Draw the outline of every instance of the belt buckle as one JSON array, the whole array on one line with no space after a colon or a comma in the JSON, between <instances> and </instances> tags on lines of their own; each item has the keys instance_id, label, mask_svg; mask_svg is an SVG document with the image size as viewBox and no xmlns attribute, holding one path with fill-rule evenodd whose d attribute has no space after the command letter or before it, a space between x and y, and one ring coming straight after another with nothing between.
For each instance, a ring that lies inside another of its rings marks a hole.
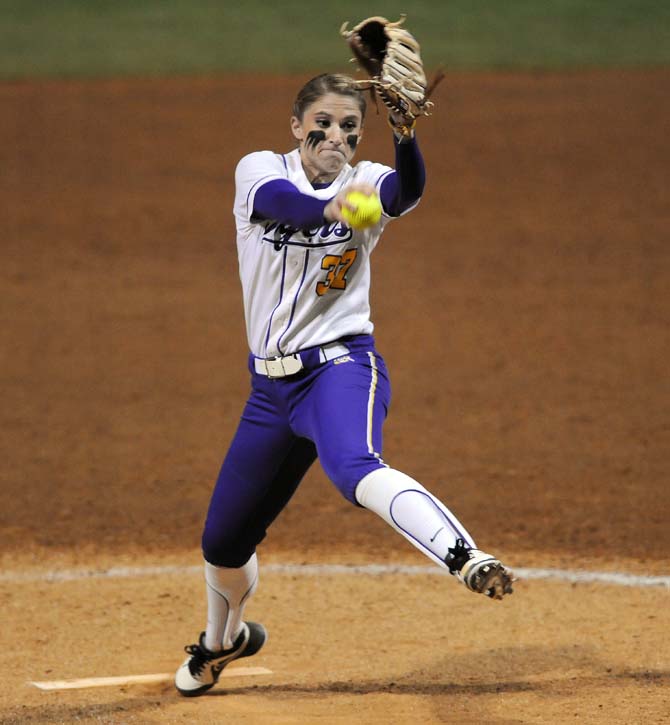
<instances>
[{"instance_id":1,"label":"belt buckle","mask_svg":"<svg viewBox=\"0 0 670 725\"><path fill-rule=\"evenodd\" d=\"M268 379L284 378L295 374L304 368L304 364L299 354L293 354L291 355L274 357L265 360L265 366Z\"/></svg>"},{"instance_id":2,"label":"belt buckle","mask_svg":"<svg viewBox=\"0 0 670 725\"><path fill-rule=\"evenodd\" d=\"M285 377L286 375L281 356L276 356L278 357L269 358L264 361L268 379L273 379Z\"/></svg>"}]
</instances>

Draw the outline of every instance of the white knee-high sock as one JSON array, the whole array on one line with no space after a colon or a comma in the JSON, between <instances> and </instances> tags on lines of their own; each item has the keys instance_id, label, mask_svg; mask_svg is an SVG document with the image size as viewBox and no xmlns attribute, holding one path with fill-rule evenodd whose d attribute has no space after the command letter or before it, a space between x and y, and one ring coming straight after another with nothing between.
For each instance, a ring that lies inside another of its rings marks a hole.
<instances>
[{"instance_id":1,"label":"white knee-high sock","mask_svg":"<svg viewBox=\"0 0 670 725\"><path fill-rule=\"evenodd\" d=\"M362 506L376 513L432 560L443 566L449 548L454 547L457 538L462 538L466 544L474 548L474 540L450 510L416 481L402 472L389 468L381 468L365 476L359 483L355 492L356 499Z\"/></svg>"},{"instance_id":2,"label":"white knee-high sock","mask_svg":"<svg viewBox=\"0 0 670 725\"><path fill-rule=\"evenodd\" d=\"M205 561L205 577L207 590L208 614L205 636L205 646L212 651L231 648L242 627L242 617L245 604L257 587L258 579L258 567L256 553L240 568L217 567Z\"/></svg>"}]
</instances>

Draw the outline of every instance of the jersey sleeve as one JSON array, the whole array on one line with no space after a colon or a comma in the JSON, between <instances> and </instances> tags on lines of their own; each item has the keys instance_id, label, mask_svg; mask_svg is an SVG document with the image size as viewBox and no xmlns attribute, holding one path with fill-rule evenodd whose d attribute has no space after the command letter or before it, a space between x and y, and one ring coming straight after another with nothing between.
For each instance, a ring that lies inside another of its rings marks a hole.
<instances>
[{"instance_id":1,"label":"jersey sleeve","mask_svg":"<svg viewBox=\"0 0 670 725\"><path fill-rule=\"evenodd\" d=\"M362 161L357 164L355 168L354 178L350 181L358 183L365 183L370 184L376 187L378 193L380 192L382 184L385 178L395 172L392 168L380 163L366 161Z\"/></svg>"},{"instance_id":2,"label":"jersey sleeve","mask_svg":"<svg viewBox=\"0 0 670 725\"><path fill-rule=\"evenodd\" d=\"M251 224L253 211L255 195L259 188L266 182L277 179L287 179L288 175L285 163L282 156L269 151L260 151L248 154L241 159L236 168L235 175L235 192L234 214L238 222L242 224Z\"/></svg>"}]
</instances>

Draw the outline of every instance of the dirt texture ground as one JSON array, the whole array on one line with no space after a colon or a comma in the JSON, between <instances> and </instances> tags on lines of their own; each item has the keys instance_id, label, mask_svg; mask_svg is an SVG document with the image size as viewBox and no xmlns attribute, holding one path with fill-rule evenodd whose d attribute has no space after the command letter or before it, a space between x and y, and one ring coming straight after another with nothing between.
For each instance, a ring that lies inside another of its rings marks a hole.
<instances>
[{"instance_id":1,"label":"dirt texture ground","mask_svg":"<svg viewBox=\"0 0 670 725\"><path fill-rule=\"evenodd\" d=\"M198 564L200 531L211 487L247 393L246 345L231 212L234 164L249 150L292 148L288 124L293 95L305 78L256 78L3 83L0 88L2 246L0 332L2 368L0 549L2 602L0 723L575 723L670 723L669 589L522 580L510 599L495 604L437 576L306 576L261 572L262 584L247 613L270 629L270 643L251 663L269 667L273 675L228 682L203 699L184 700L168 684L42 694L25 683L29 680L171 671L204 624L204 591L197 573L50 582L38 578L49 571ZM418 479L452 508L484 547L517 566L670 574L670 377L670 210L669 70L547 74L450 74L437 93L435 115L420 122L420 142L429 167L426 196L417 210L390 225L373 257L373 314L378 345L390 368L394 393L383 458ZM346 503L316 466L258 550L265 563L428 563L379 519ZM392 146L385 122L372 111L358 157L392 163Z\"/></svg>"}]
</instances>

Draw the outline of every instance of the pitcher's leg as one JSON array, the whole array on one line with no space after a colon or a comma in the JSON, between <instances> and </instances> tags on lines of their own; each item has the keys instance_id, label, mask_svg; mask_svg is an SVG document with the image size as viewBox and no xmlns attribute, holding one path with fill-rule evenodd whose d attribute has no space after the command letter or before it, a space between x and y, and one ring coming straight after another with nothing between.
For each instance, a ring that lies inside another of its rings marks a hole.
<instances>
[{"instance_id":1,"label":"pitcher's leg","mask_svg":"<svg viewBox=\"0 0 670 725\"><path fill-rule=\"evenodd\" d=\"M472 590L498 598L511 592L513 577L497 559L476 549L473 538L449 508L417 482L405 474L389 467L382 458L382 432L390 391L383 360L373 351L368 351L366 356L354 355L351 363L325 368L315 384L309 411L302 411L302 420L308 421L325 472L347 498L375 512L433 561L451 571Z\"/></svg>"},{"instance_id":2,"label":"pitcher's leg","mask_svg":"<svg viewBox=\"0 0 670 725\"><path fill-rule=\"evenodd\" d=\"M407 475L395 469L388 468L367 474L356 487L356 500L362 506L376 513L406 538L423 553L441 566L446 566L445 560L460 537L470 548L475 546L474 540L452 512L422 485Z\"/></svg>"},{"instance_id":3,"label":"pitcher's leg","mask_svg":"<svg viewBox=\"0 0 670 725\"><path fill-rule=\"evenodd\" d=\"M421 551L438 564L445 567L473 592L485 594L491 598L502 599L504 595L512 593L513 575L497 558L476 548L473 539L451 511L420 484L405 474L388 468L372 472L362 479L356 489L356 498L361 505L375 512Z\"/></svg>"},{"instance_id":4,"label":"pitcher's leg","mask_svg":"<svg viewBox=\"0 0 670 725\"><path fill-rule=\"evenodd\" d=\"M208 562L217 566L237 568L243 566L254 553L258 544L264 539L268 527L286 505L309 468L316 459L316 448L311 441L291 435L284 440L266 435L253 437L244 432L234 442L224 462L211 499L202 541L204 557Z\"/></svg>"},{"instance_id":5,"label":"pitcher's leg","mask_svg":"<svg viewBox=\"0 0 670 725\"><path fill-rule=\"evenodd\" d=\"M312 443L304 439L297 439L271 482L268 493L260 502L253 517L248 520L244 535L232 544L226 544L227 550L219 549L218 557L213 549L206 550L205 575L207 587L208 615L205 637L205 646L211 650L231 647L242 626L244 607L258 585L258 567L255 547L264 537L268 527L286 505L307 471L316 458L316 451ZM206 556L234 563L248 551L252 551L247 561L241 566L214 564ZM218 546L222 547L227 537L220 537Z\"/></svg>"},{"instance_id":6,"label":"pitcher's leg","mask_svg":"<svg viewBox=\"0 0 670 725\"><path fill-rule=\"evenodd\" d=\"M205 577L207 592L207 623L204 644L211 651L231 648L242 626L243 613L246 602L252 596L258 585L258 565L255 552L241 568L219 567L205 561Z\"/></svg>"},{"instance_id":7,"label":"pitcher's leg","mask_svg":"<svg viewBox=\"0 0 670 725\"><path fill-rule=\"evenodd\" d=\"M348 500L355 504L355 488L359 481L370 472L386 467L382 454L382 429L390 401L390 386L384 362L378 354L370 350L348 354L348 362L326 364L317 374L309 394L295 407L291 420L294 430L314 440L322 467L330 479Z\"/></svg>"},{"instance_id":8,"label":"pitcher's leg","mask_svg":"<svg viewBox=\"0 0 670 725\"><path fill-rule=\"evenodd\" d=\"M174 684L181 693L188 696L200 695L215 684L222 669L236 659L254 654L263 646L267 635L262 625L243 621L244 608L258 584L258 568L255 547L264 538L267 528L288 502L306 472L317 456L313 442L294 436L280 412L273 409L269 400L255 391L248 403L234 439L222 466L211 500L203 537L208 608L207 625L198 642L187 647L188 656L177 672Z\"/></svg>"}]
</instances>

